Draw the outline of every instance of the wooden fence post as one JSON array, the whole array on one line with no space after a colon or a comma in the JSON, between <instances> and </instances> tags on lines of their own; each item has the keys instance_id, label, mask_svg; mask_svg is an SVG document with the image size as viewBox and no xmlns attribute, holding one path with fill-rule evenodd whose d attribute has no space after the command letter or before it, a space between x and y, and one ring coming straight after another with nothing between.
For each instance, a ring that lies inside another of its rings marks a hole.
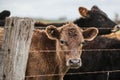
<instances>
[{"instance_id":1,"label":"wooden fence post","mask_svg":"<svg viewBox=\"0 0 120 80\"><path fill-rule=\"evenodd\" d=\"M3 80L24 80L25 76L26 67L28 56L31 40L34 27L34 22L33 20L29 18L25 18L11 17L12 18L7 18L6 21L5 29L5 33L3 41L3 47L2 45L4 52L4 57L3 74Z\"/></svg>"}]
</instances>

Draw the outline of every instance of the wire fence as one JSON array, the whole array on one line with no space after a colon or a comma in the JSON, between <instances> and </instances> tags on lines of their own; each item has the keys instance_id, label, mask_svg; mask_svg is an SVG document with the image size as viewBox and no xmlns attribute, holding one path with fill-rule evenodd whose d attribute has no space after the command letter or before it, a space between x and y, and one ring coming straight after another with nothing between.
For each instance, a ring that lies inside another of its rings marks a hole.
<instances>
[{"instance_id":1,"label":"wire fence","mask_svg":"<svg viewBox=\"0 0 120 80\"><path fill-rule=\"evenodd\" d=\"M35 29L45 29L47 27L37 27L39 26L35 27ZM105 30L110 29L112 30L114 28L97 28L100 29L107 29ZM91 27L79 27L85 29L86 29Z\"/></svg>"},{"instance_id":2,"label":"wire fence","mask_svg":"<svg viewBox=\"0 0 120 80\"><path fill-rule=\"evenodd\" d=\"M107 73L108 76L110 74L108 73L119 72L120 72L120 70L112 70L108 71L98 71L88 72L84 72L72 73L60 74L47 74L41 75L43 74L39 75L35 75L25 76L26 78L35 77L39 77L44 76L42 77L47 76L53 76L66 75L76 75L89 74L94 74Z\"/></svg>"},{"instance_id":3,"label":"wire fence","mask_svg":"<svg viewBox=\"0 0 120 80\"><path fill-rule=\"evenodd\" d=\"M109 80L109 74L112 73L116 72L120 72L120 70L108 70L106 71L98 71L84 72L71 73L61 74L46 74L34 75L24 76L27 78L32 78L30 77L34 78L32 77L37 78L41 77L54 76L58 76L63 75L61 76L66 75L81 75L94 74L92 75L96 74L100 74L105 73L107 75L107 79L105 80ZM120 49L84 49L81 51L120 51ZM32 52L56 52L56 50L40 50L38 51L29 51ZM70 50L57 50L60 51L72 51Z\"/></svg>"},{"instance_id":4,"label":"wire fence","mask_svg":"<svg viewBox=\"0 0 120 80\"><path fill-rule=\"evenodd\" d=\"M83 49L81 50L77 50L80 51L86 52L87 50L87 52L90 51L88 52L93 51L120 51L120 49ZM29 51L32 52L55 52L60 51L64 52L69 51L73 51L71 50L36 50L38 51L34 50Z\"/></svg>"}]
</instances>

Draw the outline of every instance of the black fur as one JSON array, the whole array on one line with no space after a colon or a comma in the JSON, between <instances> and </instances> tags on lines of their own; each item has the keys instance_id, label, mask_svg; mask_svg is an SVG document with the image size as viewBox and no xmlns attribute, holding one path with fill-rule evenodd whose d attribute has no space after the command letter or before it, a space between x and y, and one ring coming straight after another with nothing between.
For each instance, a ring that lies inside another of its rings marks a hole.
<instances>
[{"instance_id":1,"label":"black fur","mask_svg":"<svg viewBox=\"0 0 120 80\"><path fill-rule=\"evenodd\" d=\"M120 50L116 50L112 51L112 49L120 49L120 40L107 38L99 36L97 37L96 38L96 39L90 42L87 42L83 47L83 49L88 50L92 49L93 51L83 51L82 56L82 67L76 70L69 70L68 73L75 73L86 72L101 71L119 70L120 70ZM83 74L79 75L81 74L73 75L66 75L64 78L64 80L107 80L107 77L108 79L107 73L99 73L95 74ZM109 74L109 80L120 80L120 72L114 72ZM100 49L102 50L95 51L93 50L97 50L95 49ZM109 49L110 50L105 50L105 49Z\"/></svg>"},{"instance_id":2,"label":"black fur","mask_svg":"<svg viewBox=\"0 0 120 80\"><path fill-rule=\"evenodd\" d=\"M0 15L0 26L4 26L5 24L5 18L10 16L10 11L6 10L5 10L1 12Z\"/></svg>"}]
</instances>

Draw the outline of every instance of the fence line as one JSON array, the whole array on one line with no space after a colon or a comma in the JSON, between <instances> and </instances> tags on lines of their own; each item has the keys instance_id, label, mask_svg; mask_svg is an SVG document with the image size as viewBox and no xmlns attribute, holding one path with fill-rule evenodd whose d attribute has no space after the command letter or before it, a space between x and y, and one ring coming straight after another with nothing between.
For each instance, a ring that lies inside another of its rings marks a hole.
<instances>
[{"instance_id":1,"label":"fence line","mask_svg":"<svg viewBox=\"0 0 120 80\"><path fill-rule=\"evenodd\" d=\"M115 72L120 72L120 70L111 70L107 71L97 71L89 72L85 72L71 73L66 73L65 75L74 75L87 74L95 74L106 73L107 75L107 80L109 80L109 74ZM25 76L26 78L35 77L39 77L44 76L42 77L51 76L56 76L63 75L65 74L47 74L43 75L35 75ZM84 51L114 51L119 50L120 52L120 49L89 49L87 50L81 50ZM29 51L32 52L56 52L56 50L47 50L49 51L45 50L41 50L37 51ZM65 51L72 51L70 50L64 50ZM59 51L63 51L63 50L59 50Z\"/></svg>"},{"instance_id":2,"label":"fence line","mask_svg":"<svg viewBox=\"0 0 120 80\"><path fill-rule=\"evenodd\" d=\"M119 72L120 72L120 70L111 70L107 71L98 71L88 72L84 72L72 73L60 74L50 74L40 75L36 75L24 76L27 78L33 77L37 77L44 76L42 77L47 76L53 76L66 75L75 75L88 74L94 74L107 73L108 76L110 74L108 73Z\"/></svg>"},{"instance_id":3,"label":"fence line","mask_svg":"<svg viewBox=\"0 0 120 80\"><path fill-rule=\"evenodd\" d=\"M39 77L43 76L44 77L49 76L53 76L66 75L76 75L89 74L95 74L106 73L107 75L107 80L109 80L109 74L115 72L120 72L120 70L109 70L107 71L99 71L85 72L72 73L60 74L47 74L35 75L25 76L26 78L35 77ZM118 51L116 50L120 51L120 49L84 49L81 51ZM56 52L56 50L39 50L40 51L29 51L32 52ZM72 51L70 50L57 50L58 51Z\"/></svg>"},{"instance_id":4,"label":"fence line","mask_svg":"<svg viewBox=\"0 0 120 80\"><path fill-rule=\"evenodd\" d=\"M35 27L35 29L45 29L47 27ZM100 29L114 29L112 28L97 28ZM89 28L91 27L79 27L85 29Z\"/></svg>"},{"instance_id":5,"label":"fence line","mask_svg":"<svg viewBox=\"0 0 120 80\"><path fill-rule=\"evenodd\" d=\"M35 29L45 29L47 27L35 27ZM109 29L113 30L115 28L97 28L100 29L107 29L105 30ZM79 28L86 29L91 27L81 27Z\"/></svg>"},{"instance_id":6,"label":"fence line","mask_svg":"<svg viewBox=\"0 0 120 80\"><path fill-rule=\"evenodd\" d=\"M78 50L80 51L84 51L82 52L89 51L120 51L120 49L84 49L82 50ZM38 51L32 50L29 52L51 52L64 51L73 51L71 50L38 50L40 51L36 50Z\"/></svg>"},{"instance_id":7,"label":"fence line","mask_svg":"<svg viewBox=\"0 0 120 80\"><path fill-rule=\"evenodd\" d=\"M35 29L45 29L47 27L35 27ZM86 29L91 27L81 27L79 28ZM114 29L112 28L97 28L100 29Z\"/></svg>"}]
</instances>

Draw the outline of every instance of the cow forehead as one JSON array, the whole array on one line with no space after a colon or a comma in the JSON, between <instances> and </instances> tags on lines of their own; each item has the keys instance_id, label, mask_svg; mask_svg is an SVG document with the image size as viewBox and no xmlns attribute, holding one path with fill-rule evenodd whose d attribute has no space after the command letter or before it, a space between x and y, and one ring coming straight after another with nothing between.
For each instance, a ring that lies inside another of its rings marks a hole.
<instances>
[{"instance_id":1,"label":"cow forehead","mask_svg":"<svg viewBox=\"0 0 120 80\"><path fill-rule=\"evenodd\" d=\"M74 40L78 42L78 41L82 41L83 40L82 29L81 29L74 25L71 26L65 27L64 27L61 32L61 38L63 38L67 41L71 41L72 40L73 41Z\"/></svg>"},{"instance_id":2,"label":"cow forehead","mask_svg":"<svg viewBox=\"0 0 120 80\"><path fill-rule=\"evenodd\" d=\"M65 30L65 34L69 37L73 38L79 36L79 33L77 29L75 28L67 28L69 29Z\"/></svg>"}]
</instances>

